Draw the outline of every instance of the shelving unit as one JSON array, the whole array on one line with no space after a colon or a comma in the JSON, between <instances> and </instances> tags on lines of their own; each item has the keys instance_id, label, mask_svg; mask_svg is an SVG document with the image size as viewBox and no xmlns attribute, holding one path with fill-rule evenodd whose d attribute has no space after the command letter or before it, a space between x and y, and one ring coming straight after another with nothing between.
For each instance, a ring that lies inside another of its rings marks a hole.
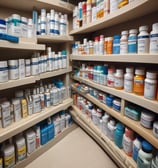
<instances>
[{"instance_id":1,"label":"shelving unit","mask_svg":"<svg viewBox=\"0 0 158 168\"><path fill-rule=\"evenodd\" d=\"M62 110L65 110L73 104L73 102L71 98L67 98L63 103L56 106L53 106L49 108L47 108L43 111L39 113L33 114L32 115L27 117L27 118L22 119L18 122L16 122L5 128L0 128L0 142L2 142L15 135L29 128L43 120L53 115Z\"/></svg>"},{"instance_id":2,"label":"shelving unit","mask_svg":"<svg viewBox=\"0 0 158 168\"><path fill-rule=\"evenodd\" d=\"M129 93L124 91L125 90L119 90L105 86L95 83L94 82L84 78L80 77L73 77L73 79L85 84L86 84L92 87L100 90L106 93L107 93L111 94L120 98L136 104L141 106L154 112L158 114L158 102L156 101L147 99L142 96L139 96L133 93Z\"/></svg>"},{"instance_id":3,"label":"shelving unit","mask_svg":"<svg viewBox=\"0 0 158 168\"><path fill-rule=\"evenodd\" d=\"M95 98L93 97L89 94L85 94L78 90L74 87L72 87L73 90L81 95L99 107L108 113L112 116L117 120L120 121L120 122L134 130L136 132L147 140L156 148L158 148L157 138L155 137L154 136L151 129L147 129L142 126L141 125L139 121L135 121L131 119L130 119L122 114L121 112L118 112L114 110L106 105L102 103Z\"/></svg>"},{"instance_id":4,"label":"shelving unit","mask_svg":"<svg viewBox=\"0 0 158 168\"><path fill-rule=\"evenodd\" d=\"M89 134L99 143L102 147L117 163L120 167L124 168L128 167L135 168L136 166L136 164L131 157L129 157L125 154L123 150L121 150L115 145L113 141L110 140L107 136L102 133L98 127L94 125L92 121L87 119L87 116L82 113L74 104L73 106L73 110L71 112L72 115L74 120Z\"/></svg>"},{"instance_id":5,"label":"shelving unit","mask_svg":"<svg viewBox=\"0 0 158 168\"><path fill-rule=\"evenodd\" d=\"M143 63L150 64L148 63L154 64L158 64L158 54L129 54L124 55L120 54L108 54L104 55L72 55L71 54L70 59L76 61L74 60L85 61L99 61L103 62L101 61L110 62L121 62L128 63L126 62L131 63Z\"/></svg>"},{"instance_id":6,"label":"shelving unit","mask_svg":"<svg viewBox=\"0 0 158 168\"><path fill-rule=\"evenodd\" d=\"M20 168L24 167L34 160L40 156L38 155L41 155L52 147L60 141L71 132L77 128L77 125L76 124L72 124L71 126L67 128L53 139L46 144L42 146L41 146L37 149L25 159L22 161L18 163L13 167L15 168Z\"/></svg>"},{"instance_id":7,"label":"shelving unit","mask_svg":"<svg viewBox=\"0 0 158 168\"><path fill-rule=\"evenodd\" d=\"M157 10L158 2L154 0L141 0L137 1L131 2L133 3L129 5L129 4L120 9L117 10L110 14L109 14L104 18L99 19L87 25L81 27L81 28L74 30L73 29L70 33L70 35L83 34L92 32L118 24L127 21L140 17L144 15L146 15Z\"/></svg>"}]
</instances>

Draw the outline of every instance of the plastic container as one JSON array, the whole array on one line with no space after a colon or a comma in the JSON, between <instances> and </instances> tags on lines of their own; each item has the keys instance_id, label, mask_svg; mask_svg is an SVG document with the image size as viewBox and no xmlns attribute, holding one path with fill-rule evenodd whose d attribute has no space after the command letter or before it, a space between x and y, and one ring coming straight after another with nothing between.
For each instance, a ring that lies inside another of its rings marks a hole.
<instances>
[{"instance_id":1,"label":"plastic container","mask_svg":"<svg viewBox=\"0 0 158 168\"><path fill-rule=\"evenodd\" d=\"M120 46L120 54L127 54L128 52L128 31L126 30L121 32Z\"/></svg>"},{"instance_id":2,"label":"plastic container","mask_svg":"<svg viewBox=\"0 0 158 168\"><path fill-rule=\"evenodd\" d=\"M29 59L25 59L25 73L26 77L27 77L31 75L31 60Z\"/></svg>"},{"instance_id":3,"label":"plastic container","mask_svg":"<svg viewBox=\"0 0 158 168\"><path fill-rule=\"evenodd\" d=\"M115 121L116 120L110 120L107 125L108 129L107 135L109 138L110 139L113 141L114 141L114 132L116 128Z\"/></svg>"},{"instance_id":4,"label":"plastic container","mask_svg":"<svg viewBox=\"0 0 158 168\"><path fill-rule=\"evenodd\" d=\"M134 77L133 72L133 68L129 67L126 68L126 73L124 75L124 90L127 92L133 92L133 87Z\"/></svg>"},{"instance_id":5,"label":"plastic container","mask_svg":"<svg viewBox=\"0 0 158 168\"><path fill-rule=\"evenodd\" d=\"M9 32L8 33L12 35L14 35L20 37L21 35L21 25L20 21L21 23L21 19L20 15L16 14L12 14L10 22L11 24L10 25Z\"/></svg>"},{"instance_id":6,"label":"plastic container","mask_svg":"<svg viewBox=\"0 0 158 168\"><path fill-rule=\"evenodd\" d=\"M120 54L120 40L121 36L119 35L115 35L113 38L113 51L112 49L113 53L114 54Z\"/></svg>"},{"instance_id":7,"label":"plastic container","mask_svg":"<svg viewBox=\"0 0 158 168\"><path fill-rule=\"evenodd\" d=\"M138 155L137 164L137 168L151 168L150 165L151 167L151 162L153 158L152 152L153 148L151 144L144 140L142 143L142 149L139 150Z\"/></svg>"},{"instance_id":8,"label":"plastic container","mask_svg":"<svg viewBox=\"0 0 158 168\"><path fill-rule=\"evenodd\" d=\"M30 154L35 151L36 147L36 136L35 132L31 129L27 131L26 134L26 139L27 149L27 153Z\"/></svg>"},{"instance_id":9,"label":"plastic container","mask_svg":"<svg viewBox=\"0 0 158 168\"><path fill-rule=\"evenodd\" d=\"M110 13L111 13L117 10L118 8L118 0L110 0Z\"/></svg>"},{"instance_id":10,"label":"plastic container","mask_svg":"<svg viewBox=\"0 0 158 168\"><path fill-rule=\"evenodd\" d=\"M124 125L120 123L118 123L117 122L116 127L114 134L114 142L119 148L123 148L122 144L124 131Z\"/></svg>"},{"instance_id":11,"label":"plastic container","mask_svg":"<svg viewBox=\"0 0 158 168\"><path fill-rule=\"evenodd\" d=\"M123 136L123 149L128 156L132 156L133 148L134 133L132 130L126 127L125 130L125 132Z\"/></svg>"},{"instance_id":12,"label":"plastic container","mask_svg":"<svg viewBox=\"0 0 158 168\"><path fill-rule=\"evenodd\" d=\"M146 128L151 129L153 127L153 123L155 118L155 114L150 112L151 111L142 111L141 114L141 118L140 122L142 126L144 126Z\"/></svg>"},{"instance_id":13,"label":"plastic container","mask_svg":"<svg viewBox=\"0 0 158 168\"><path fill-rule=\"evenodd\" d=\"M114 96L110 95L107 95L106 98L106 105L110 107L114 106L113 105Z\"/></svg>"},{"instance_id":14,"label":"plastic container","mask_svg":"<svg viewBox=\"0 0 158 168\"><path fill-rule=\"evenodd\" d=\"M19 78L19 69L18 60L8 60L9 75L9 80L14 80Z\"/></svg>"},{"instance_id":15,"label":"plastic container","mask_svg":"<svg viewBox=\"0 0 158 168\"><path fill-rule=\"evenodd\" d=\"M112 54L113 44L113 37L109 37L105 40L107 40L106 47L106 54Z\"/></svg>"},{"instance_id":16,"label":"plastic container","mask_svg":"<svg viewBox=\"0 0 158 168\"><path fill-rule=\"evenodd\" d=\"M106 135L107 135L108 129L107 124L110 118L109 114L106 114L106 112L102 118L102 123L103 127L102 125L103 129L103 133Z\"/></svg>"},{"instance_id":17,"label":"plastic container","mask_svg":"<svg viewBox=\"0 0 158 168\"><path fill-rule=\"evenodd\" d=\"M157 154L155 157L155 158L152 159L151 168L157 168L158 166L158 151Z\"/></svg>"},{"instance_id":18,"label":"plastic container","mask_svg":"<svg viewBox=\"0 0 158 168\"><path fill-rule=\"evenodd\" d=\"M158 23L154 23L152 26L152 30L150 34L150 45L149 49L150 53L158 53Z\"/></svg>"},{"instance_id":19,"label":"plastic container","mask_svg":"<svg viewBox=\"0 0 158 168\"><path fill-rule=\"evenodd\" d=\"M157 74L153 72L147 72L146 75L145 83L144 90L144 97L149 99L154 100L156 97L157 83Z\"/></svg>"},{"instance_id":20,"label":"plastic container","mask_svg":"<svg viewBox=\"0 0 158 168\"><path fill-rule=\"evenodd\" d=\"M107 82L107 86L110 87L114 87L114 70L111 68L108 69Z\"/></svg>"},{"instance_id":21,"label":"plastic container","mask_svg":"<svg viewBox=\"0 0 158 168\"><path fill-rule=\"evenodd\" d=\"M133 142L133 149L132 158L133 158L135 162L137 162L138 154L138 153L142 146L142 138L139 136L137 136L135 140Z\"/></svg>"},{"instance_id":22,"label":"plastic container","mask_svg":"<svg viewBox=\"0 0 158 168\"><path fill-rule=\"evenodd\" d=\"M21 17L21 33L22 37L27 37L28 28L27 25L28 21L26 17Z\"/></svg>"},{"instance_id":23,"label":"plastic container","mask_svg":"<svg viewBox=\"0 0 158 168\"><path fill-rule=\"evenodd\" d=\"M153 134L157 139L158 137L158 121L155 121L153 125Z\"/></svg>"},{"instance_id":24,"label":"plastic container","mask_svg":"<svg viewBox=\"0 0 158 168\"><path fill-rule=\"evenodd\" d=\"M124 85L124 78L123 69L116 69L116 72L114 76L114 88L119 90L123 89Z\"/></svg>"},{"instance_id":25,"label":"plastic container","mask_svg":"<svg viewBox=\"0 0 158 168\"><path fill-rule=\"evenodd\" d=\"M6 21L2 19L0 19L0 33L2 33L6 34L7 32Z\"/></svg>"},{"instance_id":26,"label":"plastic container","mask_svg":"<svg viewBox=\"0 0 158 168\"><path fill-rule=\"evenodd\" d=\"M114 99L113 102L113 109L119 112L120 112L121 108L121 100L119 99Z\"/></svg>"},{"instance_id":27,"label":"plastic container","mask_svg":"<svg viewBox=\"0 0 158 168\"><path fill-rule=\"evenodd\" d=\"M137 49L138 53L141 53L139 54L144 53L149 53L149 39L148 26L141 26L139 27L139 31L140 33L138 35L138 47L137 45L138 48Z\"/></svg>"},{"instance_id":28,"label":"plastic container","mask_svg":"<svg viewBox=\"0 0 158 168\"><path fill-rule=\"evenodd\" d=\"M12 99L13 108L14 116L14 121L16 122L21 120L21 104L19 99Z\"/></svg>"},{"instance_id":29,"label":"plastic container","mask_svg":"<svg viewBox=\"0 0 158 168\"><path fill-rule=\"evenodd\" d=\"M144 77L145 79L144 75L145 71L144 73L144 69L140 68L138 70L138 67L135 71L134 82L134 89L133 90L135 94L139 95L143 95L144 93Z\"/></svg>"},{"instance_id":30,"label":"plastic container","mask_svg":"<svg viewBox=\"0 0 158 168\"><path fill-rule=\"evenodd\" d=\"M128 53L137 53L137 33L138 33L137 29L132 29L129 31L128 42Z\"/></svg>"},{"instance_id":31,"label":"plastic container","mask_svg":"<svg viewBox=\"0 0 158 168\"><path fill-rule=\"evenodd\" d=\"M9 77L8 72L8 66L7 61L0 61L0 83L2 83L7 82Z\"/></svg>"}]
</instances>

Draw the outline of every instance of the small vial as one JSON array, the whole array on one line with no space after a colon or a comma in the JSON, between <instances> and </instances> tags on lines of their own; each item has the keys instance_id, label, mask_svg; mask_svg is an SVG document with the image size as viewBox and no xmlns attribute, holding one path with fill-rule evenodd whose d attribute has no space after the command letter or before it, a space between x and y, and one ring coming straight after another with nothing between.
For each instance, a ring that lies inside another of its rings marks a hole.
<instances>
[{"instance_id":1,"label":"small vial","mask_svg":"<svg viewBox=\"0 0 158 168\"><path fill-rule=\"evenodd\" d=\"M121 34L122 35L120 41L120 54L124 54L128 53L128 31L124 30L126 31L122 31Z\"/></svg>"},{"instance_id":2,"label":"small vial","mask_svg":"<svg viewBox=\"0 0 158 168\"><path fill-rule=\"evenodd\" d=\"M140 33L138 35L138 48L137 49L138 53L148 53L149 51L149 33L147 32L148 30L148 26L141 26L139 27L139 31Z\"/></svg>"}]
</instances>

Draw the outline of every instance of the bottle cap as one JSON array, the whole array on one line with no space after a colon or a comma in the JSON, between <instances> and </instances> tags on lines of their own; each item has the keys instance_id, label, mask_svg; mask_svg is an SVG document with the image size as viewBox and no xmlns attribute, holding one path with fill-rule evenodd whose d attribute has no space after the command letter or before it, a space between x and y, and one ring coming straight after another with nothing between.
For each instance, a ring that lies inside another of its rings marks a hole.
<instances>
[{"instance_id":1,"label":"bottle cap","mask_svg":"<svg viewBox=\"0 0 158 168\"><path fill-rule=\"evenodd\" d=\"M133 73L133 68L131 67L127 67L126 69L126 73Z\"/></svg>"},{"instance_id":2,"label":"bottle cap","mask_svg":"<svg viewBox=\"0 0 158 168\"><path fill-rule=\"evenodd\" d=\"M152 26L153 31L158 31L158 23L154 23Z\"/></svg>"},{"instance_id":3,"label":"bottle cap","mask_svg":"<svg viewBox=\"0 0 158 168\"><path fill-rule=\"evenodd\" d=\"M144 140L142 143L142 147L143 151L148 152L146 153L151 153L153 149L153 146L151 144Z\"/></svg>"},{"instance_id":4,"label":"bottle cap","mask_svg":"<svg viewBox=\"0 0 158 168\"><path fill-rule=\"evenodd\" d=\"M140 75L144 75L145 71L144 73L144 69L143 69L139 68L141 69L136 69L135 72L135 74Z\"/></svg>"},{"instance_id":5,"label":"bottle cap","mask_svg":"<svg viewBox=\"0 0 158 168\"><path fill-rule=\"evenodd\" d=\"M120 39L122 37L119 35L114 35L114 39Z\"/></svg>"},{"instance_id":6,"label":"bottle cap","mask_svg":"<svg viewBox=\"0 0 158 168\"><path fill-rule=\"evenodd\" d=\"M128 35L128 31L126 30L125 30L120 33L123 35Z\"/></svg>"},{"instance_id":7,"label":"bottle cap","mask_svg":"<svg viewBox=\"0 0 158 168\"><path fill-rule=\"evenodd\" d=\"M116 69L116 73L124 74L123 73L123 69Z\"/></svg>"},{"instance_id":8,"label":"bottle cap","mask_svg":"<svg viewBox=\"0 0 158 168\"><path fill-rule=\"evenodd\" d=\"M131 29L129 32L129 34L137 34L138 33L137 29Z\"/></svg>"},{"instance_id":9,"label":"bottle cap","mask_svg":"<svg viewBox=\"0 0 158 168\"><path fill-rule=\"evenodd\" d=\"M123 131L124 129L124 125L120 123L117 123L116 125L117 129L118 129Z\"/></svg>"},{"instance_id":10,"label":"bottle cap","mask_svg":"<svg viewBox=\"0 0 158 168\"><path fill-rule=\"evenodd\" d=\"M157 73L155 72L147 72L146 75L147 78L152 79L156 79L157 77Z\"/></svg>"},{"instance_id":11,"label":"bottle cap","mask_svg":"<svg viewBox=\"0 0 158 168\"><path fill-rule=\"evenodd\" d=\"M139 31L147 31L148 30L148 26L146 24L145 26L141 26L139 27Z\"/></svg>"}]
</instances>

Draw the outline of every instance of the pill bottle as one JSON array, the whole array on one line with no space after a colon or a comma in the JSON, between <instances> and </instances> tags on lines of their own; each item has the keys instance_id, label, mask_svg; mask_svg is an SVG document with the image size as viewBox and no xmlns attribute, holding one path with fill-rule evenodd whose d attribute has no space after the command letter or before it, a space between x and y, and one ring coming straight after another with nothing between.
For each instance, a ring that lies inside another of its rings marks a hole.
<instances>
[{"instance_id":1,"label":"pill bottle","mask_svg":"<svg viewBox=\"0 0 158 168\"><path fill-rule=\"evenodd\" d=\"M104 35L100 35L99 48L99 54L102 55L104 54Z\"/></svg>"},{"instance_id":2,"label":"pill bottle","mask_svg":"<svg viewBox=\"0 0 158 168\"><path fill-rule=\"evenodd\" d=\"M142 111L141 114L140 124L146 128L151 129L153 127L153 123L155 118L155 114L150 112L151 111Z\"/></svg>"},{"instance_id":3,"label":"pill bottle","mask_svg":"<svg viewBox=\"0 0 158 168\"><path fill-rule=\"evenodd\" d=\"M86 2L83 2L82 5L82 25L86 25L87 23L87 16L86 18L87 12L86 14L87 10L86 12L87 7L85 6L87 6Z\"/></svg>"},{"instance_id":4,"label":"pill bottle","mask_svg":"<svg viewBox=\"0 0 158 168\"><path fill-rule=\"evenodd\" d=\"M139 54L145 53L149 53L149 39L148 26L141 26L139 27L139 31L140 33L138 35L138 42L137 40L138 46L137 44L138 49L137 47L138 54L141 53Z\"/></svg>"},{"instance_id":5,"label":"pill bottle","mask_svg":"<svg viewBox=\"0 0 158 168\"><path fill-rule=\"evenodd\" d=\"M25 59L25 73L26 77L27 77L31 75L31 60L29 59Z\"/></svg>"},{"instance_id":6,"label":"pill bottle","mask_svg":"<svg viewBox=\"0 0 158 168\"><path fill-rule=\"evenodd\" d=\"M157 74L153 72L148 72L147 71L145 80L144 93L144 97L150 99L154 100L156 97L157 82Z\"/></svg>"},{"instance_id":7,"label":"pill bottle","mask_svg":"<svg viewBox=\"0 0 158 168\"><path fill-rule=\"evenodd\" d=\"M24 139L23 134L22 136L21 134L17 136L15 140L15 146L16 160L17 162L21 161L26 158L26 146L25 137Z\"/></svg>"},{"instance_id":8,"label":"pill bottle","mask_svg":"<svg viewBox=\"0 0 158 168\"><path fill-rule=\"evenodd\" d=\"M103 132L106 136L108 131L107 123L109 122L110 116L109 114L105 113L103 117L102 116L102 120L103 124L102 122L103 127L102 125L103 129Z\"/></svg>"},{"instance_id":9,"label":"pill bottle","mask_svg":"<svg viewBox=\"0 0 158 168\"><path fill-rule=\"evenodd\" d=\"M20 15L16 14L12 14L11 19L11 24L9 34L10 34L20 37L21 35L21 19Z\"/></svg>"},{"instance_id":10,"label":"pill bottle","mask_svg":"<svg viewBox=\"0 0 158 168\"><path fill-rule=\"evenodd\" d=\"M143 95L144 93L144 78L145 80L144 73L145 73L143 68L137 68L135 71L134 82L134 86L133 90L135 94L139 95Z\"/></svg>"},{"instance_id":11,"label":"pill bottle","mask_svg":"<svg viewBox=\"0 0 158 168\"><path fill-rule=\"evenodd\" d=\"M131 29L130 31L129 29L128 43L128 53L137 53L137 32L138 34L137 29Z\"/></svg>"},{"instance_id":12,"label":"pill bottle","mask_svg":"<svg viewBox=\"0 0 158 168\"><path fill-rule=\"evenodd\" d=\"M31 75L38 75L39 73L39 59L36 54L36 52L31 59Z\"/></svg>"},{"instance_id":13,"label":"pill bottle","mask_svg":"<svg viewBox=\"0 0 158 168\"><path fill-rule=\"evenodd\" d=\"M113 42L113 37L108 37L107 40L106 53L107 54L112 54Z\"/></svg>"},{"instance_id":14,"label":"pill bottle","mask_svg":"<svg viewBox=\"0 0 158 168\"><path fill-rule=\"evenodd\" d=\"M12 80L18 79L19 77L19 71L18 60L8 60L9 75L9 79Z\"/></svg>"},{"instance_id":15,"label":"pill bottle","mask_svg":"<svg viewBox=\"0 0 158 168\"><path fill-rule=\"evenodd\" d=\"M124 54L128 53L128 31L126 30L121 32L120 46L120 54Z\"/></svg>"},{"instance_id":16,"label":"pill bottle","mask_svg":"<svg viewBox=\"0 0 158 168\"><path fill-rule=\"evenodd\" d=\"M9 77L8 72L8 65L7 61L0 61L0 83L2 83L7 82Z\"/></svg>"},{"instance_id":17,"label":"pill bottle","mask_svg":"<svg viewBox=\"0 0 158 168\"><path fill-rule=\"evenodd\" d=\"M120 123L118 123L117 122L116 127L114 134L114 142L119 148L123 148L122 144L124 131L124 125Z\"/></svg>"},{"instance_id":18,"label":"pill bottle","mask_svg":"<svg viewBox=\"0 0 158 168\"><path fill-rule=\"evenodd\" d=\"M114 76L114 88L119 90L123 89L124 83L124 78L123 69L116 69L116 72Z\"/></svg>"},{"instance_id":19,"label":"pill bottle","mask_svg":"<svg viewBox=\"0 0 158 168\"><path fill-rule=\"evenodd\" d=\"M27 37L27 33L28 29L27 24L28 21L26 17L21 17L21 36L23 37Z\"/></svg>"},{"instance_id":20,"label":"pill bottle","mask_svg":"<svg viewBox=\"0 0 158 168\"><path fill-rule=\"evenodd\" d=\"M6 21L2 19L0 19L0 33L5 34L7 33L7 30Z\"/></svg>"},{"instance_id":21,"label":"pill bottle","mask_svg":"<svg viewBox=\"0 0 158 168\"><path fill-rule=\"evenodd\" d=\"M132 158L133 158L135 162L137 162L138 154L138 153L142 146L142 140L143 140L138 134L133 142L133 149Z\"/></svg>"},{"instance_id":22,"label":"pill bottle","mask_svg":"<svg viewBox=\"0 0 158 168\"><path fill-rule=\"evenodd\" d=\"M132 156L133 147L134 133L132 130L126 127L125 130L125 132L123 136L123 149L128 156Z\"/></svg>"},{"instance_id":23,"label":"pill bottle","mask_svg":"<svg viewBox=\"0 0 158 168\"><path fill-rule=\"evenodd\" d=\"M157 139L158 137L158 121L155 121L153 125L153 134Z\"/></svg>"},{"instance_id":24,"label":"pill bottle","mask_svg":"<svg viewBox=\"0 0 158 168\"><path fill-rule=\"evenodd\" d=\"M126 73L124 75L124 90L127 92L133 92L133 84L134 80L133 69L132 67L127 67L126 69Z\"/></svg>"},{"instance_id":25,"label":"pill bottle","mask_svg":"<svg viewBox=\"0 0 158 168\"><path fill-rule=\"evenodd\" d=\"M152 159L151 168L157 168L158 166L158 153L157 151L157 155Z\"/></svg>"},{"instance_id":26,"label":"pill bottle","mask_svg":"<svg viewBox=\"0 0 158 168\"><path fill-rule=\"evenodd\" d=\"M14 121L16 122L21 120L21 104L19 99L15 98L13 99L12 100L13 109L14 115Z\"/></svg>"},{"instance_id":27,"label":"pill bottle","mask_svg":"<svg viewBox=\"0 0 158 168\"><path fill-rule=\"evenodd\" d=\"M87 24L91 23L92 19L92 4L91 0L87 0L86 10L86 14L87 18L86 19Z\"/></svg>"},{"instance_id":28,"label":"pill bottle","mask_svg":"<svg viewBox=\"0 0 158 168\"><path fill-rule=\"evenodd\" d=\"M142 140L142 147L139 151L138 153L137 164L137 168L145 168L143 167L148 168L152 168L150 167L151 165L151 161L152 163L153 156L152 152L153 148L151 144L144 140L143 142Z\"/></svg>"},{"instance_id":29,"label":"pill bottle","mask_svg":"<svg viewBox=\"0 0 158 168\"><path fill-rule=\"evenodd\" d=\"M113 50L112 48L113 54L120 54L120 40L121 36L119 35L115 35L113 38Z\"/></svg>"},{"instance_id":30,"label":"pill bottle","mask_svg":"<svg viewBox=\"0 0 158 168\"><path fill-rule=\"evenodd\" d=\"M110 13L111 13L117 10L118 8L118 0L110 0Z\"/></svg>"},{"instance_id":31,"label":"pill bottle","mask_svg":"<svg viewBox=\"0 0 158 168\"><path fill-rule=\"evenodd\" d=\"M150 53L158 53L158 23L154 23L152 26L152 30L150 34L150 45L149 49Z\"/></svg>"},{"instance_id":32,"label":"pill bottle","mask_svg":"<svg viewBox=\"0 0 158 168\"><path fill-rule=\"evenodd\" d=\"M107 82L107 86L110 87L114 87L114 70L111 68L108 69Z\"/></svg>"},{"instance_id":33,"label":"pill bottle","mask_svg":"<svg viewBox=\"0 0 158 168\"><path fill-rule=\"evenodd\" d=\"M107 125L108 129L107 135L109 139L112 139L110 140L114 141L114 132L116 128L116 124L115 120L111 119L108 123Z\"/></svg>"},{"instance_id":34,"label":"pill bottle","mask_svg":"<svg viewBox=\"0 0 158 168\"><path fill-rule=\"evenodd\" d=\"M113 102L113 109L119 112L120 112L121 108L121 100L119 99L114 99Z\"/></svg>"},{"instance_id":35,"label":"pill bottle","mask_svg":"<svg viewBox=\"0 0 158 168\"><path fill-rule=\"evenodd\" d=\"M118 7L118 8L122 8L124 6L128 4L128 0L119 0Z\"/></svg>"},{"instance_id":36,"label":"pill bottle","mask_svg":"<svg viewBox=\"0 0 158 168\"><path fill-rule=\"evenodd\" d=\"M107 95L106 98L106 105L110 107L114 106L113 105L114 96L112 95Z\"/></svg>"}]
</instances>

